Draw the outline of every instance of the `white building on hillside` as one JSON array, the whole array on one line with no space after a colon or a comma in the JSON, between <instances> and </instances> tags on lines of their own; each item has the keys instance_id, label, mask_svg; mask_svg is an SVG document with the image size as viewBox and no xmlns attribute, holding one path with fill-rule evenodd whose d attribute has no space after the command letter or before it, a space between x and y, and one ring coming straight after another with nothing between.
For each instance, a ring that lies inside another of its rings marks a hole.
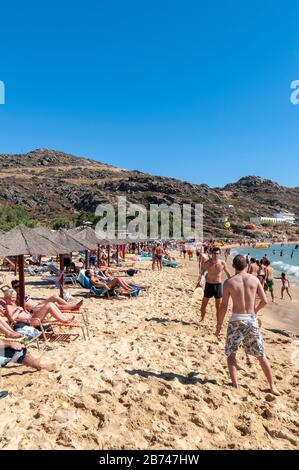
<instances>
[{"instance_id":1,"label":"white building on hillside","mask_svg":"<svg viewBox=\"0 0 299 470\"><path fill-rule=\"evenodd\" d=\"M252 217L250 220L251 223L258 224L280 224L284 223L293 225L295 222L295 215L294 213L284 212L278 212L280 213L276 213L273 217Z\"/></svg>"},{"instance_id":2,"label":"white building on hillside","mask_svg":"<svg viewBox=\"0 0 299 470\"><path fill-rule=\"evenodd\" d=\"M281 219L288 223L294 224L295 222L295 215L294 213L284 212L280 212L276 214L276 217L279 219Z\"/></svg>"}]
</instances>

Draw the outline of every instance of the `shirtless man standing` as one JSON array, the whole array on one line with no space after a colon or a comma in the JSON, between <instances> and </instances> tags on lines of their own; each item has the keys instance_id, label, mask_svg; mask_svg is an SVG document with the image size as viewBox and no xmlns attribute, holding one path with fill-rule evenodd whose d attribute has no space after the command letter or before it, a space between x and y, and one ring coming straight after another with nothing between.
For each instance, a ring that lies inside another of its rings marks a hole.
<instances>
[{"instance_id":1,"label":"shirtless man standing","mask_svg":"<svg viewBox=\"0 0 299 470\"><path fill-rule=\"evenodd\" d=\"M200 253L198 258L199 268L199 278L196 287L197 288L202 286L201 281L201 275L203 268L204 264L209 260L209 247L204 245L203 252Z\"/></svg>"},{"instance_id":2,"label":"shirtless man standing","mask_svg":"<svg viewBox=\"0 0 299 470\"><path fill-rule=\"evenodd\" d=\"M203 285L205 278L205 272L207 272L206 283L205 285L204 296L201 307L201 321L203 321L205 317L206 313L206 308L210 299L213 297L215 298L217 319L218 320L221 299L222 297L222 274L224 270L228 278L230 278L230 274L228 270L225 262L220 259L221 251L219 247L214 247L212 250L212 259L208 260L202 265L201 272L201 278L199 283L199 287L203 287Z\"/></svg>"},{"instance_id":3,"label":"shirtless man standing","mask_svg":"<svg viewBox=\"0 0 299 470\"><path fill-rule=\"evenodd\" d=\"M272 302L276 301L275 300L274 295L274 271L269 260L267 258L264 263L266 271L266 275L265 290L269 290L270 294L271 294Z\"/></svg>"},{"instance_id":4,"label":"shirtless man standing","mask_svg":"<svg viewBox=\"0 0 299 470\"><path fill-rule=\"evenodd\" d=\"M251 258L250 263L248 267L248 273L253 275L257 277L260 269L257 263L255 258Z\"/></svg>"},{"instance_id":5,"label":"shirtless man standing","mask_svg":"<svg viewBox=\"0 0 299 470\"><path fill-rule=\"evenodd\" d=\"M258 278L246 272L247 264L244 256L239 255L234 258L233 264L236 274L224 283L223 297L219 316L216 328L215 335L219 337L225 316L227 312L230 297L232 298L233 304L233 313L228 325L225 352L228 362L229 371L233 387L238 388L236 353L242 342L245 349L245 352L258 358L262 369L269 383L271 391L274 395L280 395L275 385L270 365L266 357L264 346L262 333L259 327L256 314L267 304L267 298L260 282ZM257 294L260 300L255 308Z\"/></svg>"}]
</instances>

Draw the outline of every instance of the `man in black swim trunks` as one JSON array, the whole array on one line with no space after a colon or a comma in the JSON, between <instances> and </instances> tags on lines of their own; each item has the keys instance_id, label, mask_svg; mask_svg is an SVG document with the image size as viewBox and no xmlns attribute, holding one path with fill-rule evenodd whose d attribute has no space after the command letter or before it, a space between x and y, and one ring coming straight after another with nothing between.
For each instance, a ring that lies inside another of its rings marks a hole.
<instances>
[{"instance_id":1,"label":"man in black swim trunks","mask_svg":"<svg viewBox=\"0 0 299 470\"><path fill-rule=\"evenodd\" d=\"M203 321L205 317L206 313L206 308L210 299L214 296L216 306L217 320L218 320L220 309L220 305L222 297L222 275L223 271L224 271L229 279L231 276L228 270L225 262L220 259L221 251L219 247L214 247L212 250L212 258L204 263L201 270L201 279L199 285L201 287L203 287L205 278L206 280L204 293L204 297L202 302L201 311L201 321ZM208 275L205 277L205 273Z\"/></svg>"}]
</instances>

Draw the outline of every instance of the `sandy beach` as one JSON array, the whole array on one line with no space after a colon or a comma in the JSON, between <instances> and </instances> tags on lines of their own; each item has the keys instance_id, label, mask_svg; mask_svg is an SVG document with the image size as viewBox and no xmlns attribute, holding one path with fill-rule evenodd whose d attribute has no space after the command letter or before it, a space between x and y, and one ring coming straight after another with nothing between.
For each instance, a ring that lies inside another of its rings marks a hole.
<instances>
[{"instance_id":1,"label":"sandy beach","mask_svg":"<svg viewBox=\"0 0 299 470\"><path fill-rule=\"evenodd\" d=\"M275 303L273 304L270 300L268 305L263 312L263 317L265 321L265 326L268 326L272 328L284 329L294 334L299 337L299 287L291 286L291 294L293 298L292 303L285 294L284 296L284 300L281 300L281 291L280 293L281 286L279 281L276 281L275 292Z\"/></svg>"},{"instance_id":2,"label":"sandy beach","mask_svg":"<svg viewBox=\"0 0 299 470\"><path fill-rule=\"evenodd\" d=\"M299 449L299 340L269 331L274 324L269 311L265 313L264 335L266 348L281 395L277 397L270 395L266 381L255 359L248 365L243 350L239 353L241 389L237 391L231 388L224 353L225 328L219 342L214 335L215 323L215 312L213 303L208 307L205 323L198 323L202 289L194 291L196 262L185 261L182 269L165 268L161 273L151 271L150 262L139 263L144 270L135 278L151 286L148 294L132 299L86 299L84 303L89 312L91 339L86 342L81 338L70 344L51 344L52 350L38 352L35 346L30 346L31 353L45 361L54 361L58 368L57 373L36 372L14 364L2 370L1 390L9 390L9 396L1 401L0 449ZM37 285L35 278L28 278L27 291L35 298L48 297L55 289ZM82 288L68 288L69 292L77 299L86 294ZM271 308L274 316L279 313L279 305L277 311Z\"/></svg>"}]
</instances>

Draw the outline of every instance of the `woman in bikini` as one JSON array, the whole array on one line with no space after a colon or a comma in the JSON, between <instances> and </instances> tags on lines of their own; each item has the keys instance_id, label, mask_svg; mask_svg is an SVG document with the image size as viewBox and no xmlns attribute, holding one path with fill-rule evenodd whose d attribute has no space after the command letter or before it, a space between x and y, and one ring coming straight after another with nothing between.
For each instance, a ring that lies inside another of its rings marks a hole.
<instances>
[{"instance_id":1,"label":"woman in bikini","mask_svg":"<svg viewBox=\"0 0 299 470\"><path fill-rule=\"evenodd\" d=\"M4 293L4 295L6 314L10 322L15 323L23 322L29 324L33 326L38 326L44 321L48 314L52 316L58 321L62 323L66 323L73 320L75 317L69 318L65 317L56 305L52 302L41 304L34 305L30 312L25 310L17 305L17 292L13 289L7 289Z\"/></svg>"},{"instance_id":2,"label":"woman in bikini","mask_svg":"<svg viewBox=\"0 0 299 470\"><path fill-rule=\"evenodd\" d=\"M129 292L133 292L136 290L128 284L126 282L119 278L110 278L101 273L101 275L96 275L94 271L92 269L88 269L87 271L86 269L86 275L90 280L92 285L97 288L100 288L112 290L117 288L121 288L125 291Z\"/></svg>"},{"instance_id":3,"label":"woman in bikini","mask_svg":"<svg viewBox=\"0 0 299 470\"><path fill-rule=\"evenodd\" d=\"M258 263L259 267L259 268L257 276L261 283L263 288L264 288L266 279L266 269L263 263L261 262Z\"/></svg>"},{"instance_id":4,"label":"woman in bikini","mask_svg":"<svg viewBox=\"0 0 299 470\"><path fill-rule=\"evenodd\" d=\"M281 296L281 300L285 299L284 298L284 291L286 291L291 301L292 301L292 298L289 291L290 286L290 282L287 278L285 273L282 273L280 278L282 282Z\"/></svg>"}]
</instances>

